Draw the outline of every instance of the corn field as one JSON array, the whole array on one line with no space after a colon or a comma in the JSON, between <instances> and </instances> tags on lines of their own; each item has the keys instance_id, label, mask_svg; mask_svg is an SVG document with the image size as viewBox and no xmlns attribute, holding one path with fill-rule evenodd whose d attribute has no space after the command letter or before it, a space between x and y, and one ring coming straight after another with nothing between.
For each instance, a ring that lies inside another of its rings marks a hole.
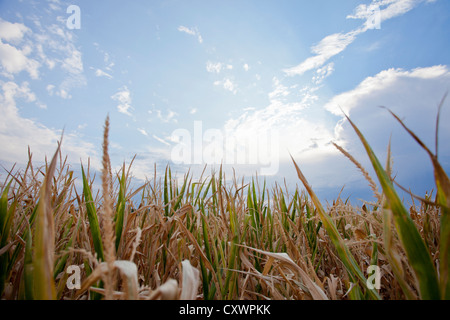
<instances>
[{"instance_id":1,"label":"corn field","mask_svg":"<svg viewBox=\"0 0 450 320\"><path fill-rule=\"evenodd\" d=\"M381 163L355 124L348 118L365 149L376 174L374 178L349 154L339 146L335 145L362 173L373 191L374 201L355 206L340 197L324 208L294 159L293 163L302 187L291 191L280 185L269 186L257 178L248 183L237 177L226 177L221 170L207 175L205 170L199 179L194 180L188 172L181 182L173 178L170 167L166 167L164 176L156 176L138 188L131 188L132 164L125 164L116 172L112 172L108 151L109 118L105 122L101 179L101 192L94 193L94 179L89 164L82 166L82 190L76 188L74 175L58 147L52 159L40 168L33 167L32 153L24 170L8 170L2 182L0 204L0 297L7 300L94 300L109 299L154 300L378 300L450 299L450 181L437 158L397 116L392 114L423 148L433 164L437 193L415 198L412 206L406 207L397 194L391 173L389 152L385 166ZM373 286L371 266L378 271L377 285ZM77 287L75 274L81 281Z\"/></svg>"}]
</instances>

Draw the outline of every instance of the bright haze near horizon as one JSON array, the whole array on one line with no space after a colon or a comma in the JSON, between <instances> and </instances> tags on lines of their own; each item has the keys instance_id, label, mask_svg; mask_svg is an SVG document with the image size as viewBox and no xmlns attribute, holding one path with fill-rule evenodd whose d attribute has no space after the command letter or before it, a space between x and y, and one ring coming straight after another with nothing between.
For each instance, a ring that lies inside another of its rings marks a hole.
<instances>
[{"instance_id":1,"label":"bright haze near horizon","mask_svg":"<svg viewBox=\"0 0 450 320\"><path fill-rule=\"evenodd\" d=\"M74 171L89 160L93 169L100 170L104 120L110 116L110 155L113 168L117 169L136 155L132 168L133 176L138 179L153 179L155 165L161 175L168 163L179 178L189 170L197 178L205 165L207 176L222 163L229 179L234 172L237 177L265 176L267 181L289 186L300 184L290 156L294 158L312 186L322 199L333 200L342 192L341 196L370 200L372 193L362 173L330 143L335 142L346 150L375 177L361 143L345 119L344 112L354 121L368 140L381 162L385 162L390 138L395 180L420 196L435 188L431 163L426 154L382 105L393 111L435 152L436 118L439 103L450 88L450 0L335 0L167 1L0 1L0 160L2 181L14 163L18 169L28 162L28 145L33 155L33 161L42 164L46 156L52 157L64 129L62 151ZM450 169L450 97L443 104L439 129L439 159L446 171Z\"/></svg>"}]
</instances>

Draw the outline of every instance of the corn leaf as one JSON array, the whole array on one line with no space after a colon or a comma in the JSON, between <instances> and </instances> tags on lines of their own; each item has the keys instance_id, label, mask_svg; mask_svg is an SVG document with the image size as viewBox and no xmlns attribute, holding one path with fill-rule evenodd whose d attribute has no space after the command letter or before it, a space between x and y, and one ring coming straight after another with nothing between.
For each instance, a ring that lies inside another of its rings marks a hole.
<instances>
[{"instance_id":1,"label":"corn leaf","mask_svg":"<svg viewBox=\"0 0 450 320\"><path fill-rule=\"evenodd\" d=\"M422 299L439 299L440 295L436 269L435 269L429 252L415 225L396 192L389 176L383 168L370 146L362 134L353 122L347 117L348 121L352 126L362 142L377 175L385 195L387 204L393 215L395 225L409 261L419 283L420 293Z\"/></svg>"},{"instance_id":2,"label":"corn leaf","mask_svg":"<svg viewBox=\"0 0 450 320\"><path fill-rule=\"evenodd\" d=\"M60 147L60 143L46 173L45 178L40 190L40 198L37 206L34 241L33 264L33 298L39 300L56 300L56 290L53 276L55 247L55 236L53 210L51 198L53 176L55 171L58 154Z\"/></svg>"},{"instance_id":3,"label":"corn leaf","mask_svg":"<svg viewBox=\"0 0 450 320\"><path fill-rule=\"evenodd\" d=\"M376 291L367 287L367 280L358 265L348 247L344 242L335 224L331 218L323 208L319 200L307 181L300 169L292 157L291 157L297 171L298 176L307 190L317 210L323 225L332 241L339 257L347 270L352 283L356 284L359 280L362 286L366 287L370 298L378 300L381 299Z\"/></svg>"},{"instance_id":4,"label":"corn leaf","mask_svg":"<svg viewBox=\"0 0 450 320\"><path fill-rule=\"evenodd\" d=\"M118 251L123 231L124 217L126 202L125 190L126 186L125 166L124 164L122 171L122 175L119 181L119 186L120 184L116 210L115 219L114 217L115 223L115 247L117 253Z\"/></svg>"},{"instance_id":5,"label":"corn leaf","mask_svg":"<svg viewBox=\"0 0 450 320\"><path fill-rule=\"evenodd\" d=\"M98 218L91 191L88 181L85 174L83 166L81 166L82 171L83 185L83 191L85 202L86 209L89 222L90 229L93 240L94 248L97 255L98 259L104 261L103 247L100 228L99 225Z\"/></svg>"}]
</instances>

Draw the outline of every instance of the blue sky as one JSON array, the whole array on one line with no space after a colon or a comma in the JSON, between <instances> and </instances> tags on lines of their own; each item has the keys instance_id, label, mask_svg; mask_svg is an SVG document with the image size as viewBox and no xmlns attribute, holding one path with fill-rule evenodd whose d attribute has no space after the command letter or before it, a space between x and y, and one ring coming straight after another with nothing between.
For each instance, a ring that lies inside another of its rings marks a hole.
<instances>
[{"instance_id":1,"label":"blue sky","mask_svg":"<svg viewBox=\"0 0 450 320\"><path fill-rule=\"evenodd\" d=\"M312 185L325 198L334 199L345 184L343 196L370 197L370 189L357 169L329 143L334 141L346 149L369 170L370 165L360 143L344 118L341 108L356 122L383 162L391 135L394 169L398 181L420 195L434 188L431 165L425 154L380 105L390 108L433 149L437 105L450 86L450 2L445 0L428 0L210 1L50 1L0 1L0 163L6 168L27 162L27 146L31 148L34 161L41 162L53 153L64 127L63 152L75 170L89 158L94 168L100 168L102 130L107 113L111 119L110 153L113 166L117 167L136 156L132 174L139 179L152 178L155 162L160 172L168 162L181 177L189 167L197 175L206 163L215 169L222 161L229 176L233 167L238 176L267 175L267 180L292 185L298 183L289 154L293 155ZM449 128L450 103L447 99L442 111L439 156L447 172L450 167ZM80 23L78 28L68 28L67 20ZM70 5L76 5L80 12L66 11Z\"/></svg>"}]
</instances>

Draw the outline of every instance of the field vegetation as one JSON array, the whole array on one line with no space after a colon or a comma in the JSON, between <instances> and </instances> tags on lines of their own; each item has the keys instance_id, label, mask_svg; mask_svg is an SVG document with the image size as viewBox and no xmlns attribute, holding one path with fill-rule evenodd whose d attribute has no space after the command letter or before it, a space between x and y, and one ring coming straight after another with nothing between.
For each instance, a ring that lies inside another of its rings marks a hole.
<instances>
[{"instance_id":1,"label":"field vegetation","mask_svg":"<svg viewBox=\"0 0 450 320\"><path fill-rule=\"evenodd\" d=\"M53 157L43 167L34 167L30 151L28 165L22 170L8 169L2 182L0 197L0 295L2 299L184 299L216 300L237 299L255 300L366 299L450 299L450 181L434 153L394 114L398 121L424 149L433 164L436 189L422 198L412 195L413 204L405 206L396 191L395 182L391 175L390 152L383 166L355 124L348 118L365 149L376 174L373 178L358 162L340 146L335 145L362 173L372 189L375 200L356 206L339 197L326 207L321 203L294 159L292 164L296 169L301 187L290 191L283 185L268 186L255 177L249 184L236 177L226 177L221 170L194 180L188 172L182 181L172 178L171 168L167 167L163 176L155 176L139 188L131 188L132 164L125 164L116 172L112 172L108 151L109 118L105 122L101 179L101 192L94 192L94 177L88 164L82 165L82 190L76 188L74 175L58 147ZM80 270L80 286L76 286L75 269ZM369 266L377 266L379 273L369 273Z\"/></svg>"}]
</instances>

